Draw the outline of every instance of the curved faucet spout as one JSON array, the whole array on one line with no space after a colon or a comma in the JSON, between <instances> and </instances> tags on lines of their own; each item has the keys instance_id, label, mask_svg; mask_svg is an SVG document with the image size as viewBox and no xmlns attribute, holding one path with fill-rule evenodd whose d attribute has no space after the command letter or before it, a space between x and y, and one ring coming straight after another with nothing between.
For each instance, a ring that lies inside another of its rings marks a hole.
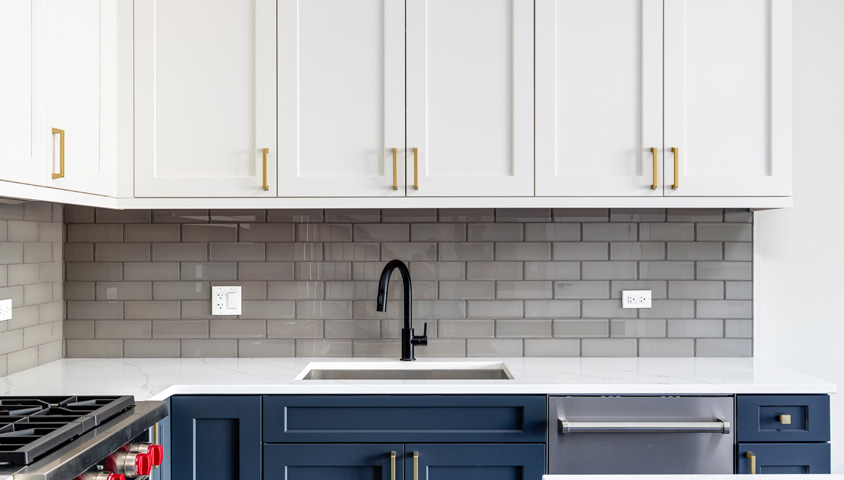
<instances>
[{"instance_id":1,"label":"curved faucet spout","mask_svg":"<svg viewBox=\"0 0 844 480\"><path fill-rule=\"evenodd\" d=\"M380 312L386 311L389 281L393 270L398 269L402 276L403 283L404 305L404 323L401 336L402 344L402 351L401 360L406 361L410 361L415 360L414 349L415 345L427 346L427 322L422 336L417 336L413 335L411 306L412 296L412 290L410 274L408 269L405 263L397 259L393 259L387 263L381 274L379 282L377 299L376 304L376 310Z\"/></svg>"}]
</instances>

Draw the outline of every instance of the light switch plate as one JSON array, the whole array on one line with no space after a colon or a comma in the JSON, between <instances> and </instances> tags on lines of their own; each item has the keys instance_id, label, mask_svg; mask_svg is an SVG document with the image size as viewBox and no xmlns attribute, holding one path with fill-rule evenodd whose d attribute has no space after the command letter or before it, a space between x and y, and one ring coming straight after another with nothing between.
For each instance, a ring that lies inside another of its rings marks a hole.
<instances>
[{"instance_id":1,"label":"light switch plate","mask_svg":"<svg viewBox=\"0 0 844 480\"><path fill-rule=\"evenodd\" d=\"M241 315L241 286L214 286L212 289L212 315Z\"/></svg>"},{"instance_id":2,"label":"light switch plate","mask_svg":"<svg viewBox=\"0 0 844 480\"><path fill-rule=\"evenodd\" d=\"M631 308L652 308L652 294L651 290L629 290L627 291L622 291L622 307L626 309Z\"/></svg>"},{"instance_id":3,"label":"light switch plate","mask_svg":"<svg viewBox=\"0 0 844 480\"><path fill-rule=\"evenodd\" d=\"M0 321L8 320L12 319L12 299L5 299L0 301Z\"/></svg>"}]
</instances>

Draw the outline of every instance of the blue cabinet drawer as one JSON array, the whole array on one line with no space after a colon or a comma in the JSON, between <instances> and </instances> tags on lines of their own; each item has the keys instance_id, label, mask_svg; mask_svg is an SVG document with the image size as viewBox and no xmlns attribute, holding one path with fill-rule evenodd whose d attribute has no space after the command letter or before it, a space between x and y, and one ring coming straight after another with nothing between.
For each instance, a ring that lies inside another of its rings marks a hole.
<instances>
[{"instance_id":1,"label":"blue cabinet drawer","mask_svg":"<svg viewBox=\"0 0 844 480\"><path fill-rule=\"evenodd\" d=\"M829 395L738 395L737 400L737 417L736 433L738 442L825 442L830 440Z\"/></svg>"},{"instance_id":2,"label":"blue cabinet drawer","mask_svg":"<svg viewBox=\"0 0 844 480\"><path fill-rule=\"evenodd\" d=\"M265 396L263 400L263 442L294 443L427 442L542 443L546 441L546 398L542 396L340 396Z\"/></svg>"},{"instance_id":3,"label":"blue cabinet drawer","mask_svg":"<svg viewBox=\"0 0 844 480\"><path fill-rule=\"evenodd\" d=\"M738 445L737 456L737 474L750 474L752 461L748 453L755 457L756 474L829 474L831 468L830 443L795 443L763 444L743 443Z\"/></svg>"}]
</instances>

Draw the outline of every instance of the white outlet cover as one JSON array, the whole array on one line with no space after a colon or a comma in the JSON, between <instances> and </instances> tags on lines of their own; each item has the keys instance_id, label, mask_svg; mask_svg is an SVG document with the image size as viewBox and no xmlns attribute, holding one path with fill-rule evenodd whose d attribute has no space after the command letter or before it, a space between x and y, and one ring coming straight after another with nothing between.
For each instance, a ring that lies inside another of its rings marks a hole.
<instances>
[{"instance_id":1,"label":"white outlet cover","mask_svg":"<svg viewBox=\"0 0 844 480\"><path fill-rule=\"evenodd\" d=\"M652 308L652 294L651 290L630 290L626 291L622 291L622 306L624 309L633 308Z\"/></svg>"},{"instance_id":2,"label":"white outlet cover","mask_svg":"<svg viewBox=\"0 0 844 480\"><path fill-rule=\"evenodd\" d=\"M12 299L5 299L0 301L0 321L3 321L12 319Z\"/></svg>"},{"instance_id":3,"label":"white outlet cover","mask_svg":"<svg viewBox=\"0 0 844 480\"><path fill-rule=\"evenodd\" d=\"M214 286L212 289L212 315L241 315L242 311L241 290L241 286Z\"/></svg>"}]
</instances>

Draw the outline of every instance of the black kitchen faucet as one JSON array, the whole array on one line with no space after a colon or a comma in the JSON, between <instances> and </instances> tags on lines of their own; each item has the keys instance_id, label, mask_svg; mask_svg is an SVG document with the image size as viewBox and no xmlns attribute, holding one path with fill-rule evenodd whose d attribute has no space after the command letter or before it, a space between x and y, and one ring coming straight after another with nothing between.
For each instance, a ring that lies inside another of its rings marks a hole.
<instances>
[{"instance_id":1,"label":"black kitchen faucet","mask_svg":"<svg viewBox=\"0 0 844 480\"><path fill-rule=\"evenodd\" d=\"M389 281L393 270L398 269L402 275L404 294L404 325L401 332L401 337L402 351L400 360L405 361L411 361L415 360L414 351L414 346L418 345L423 346L427 346L427 323L424 324L423 336L415 336L412 326L411 309L411 280L409 271L405 263L397 259L393 259L386 265L381 274L379 283L376 309L380 312L385 312L387 299Z\"/></svg>"}]
</instances>

